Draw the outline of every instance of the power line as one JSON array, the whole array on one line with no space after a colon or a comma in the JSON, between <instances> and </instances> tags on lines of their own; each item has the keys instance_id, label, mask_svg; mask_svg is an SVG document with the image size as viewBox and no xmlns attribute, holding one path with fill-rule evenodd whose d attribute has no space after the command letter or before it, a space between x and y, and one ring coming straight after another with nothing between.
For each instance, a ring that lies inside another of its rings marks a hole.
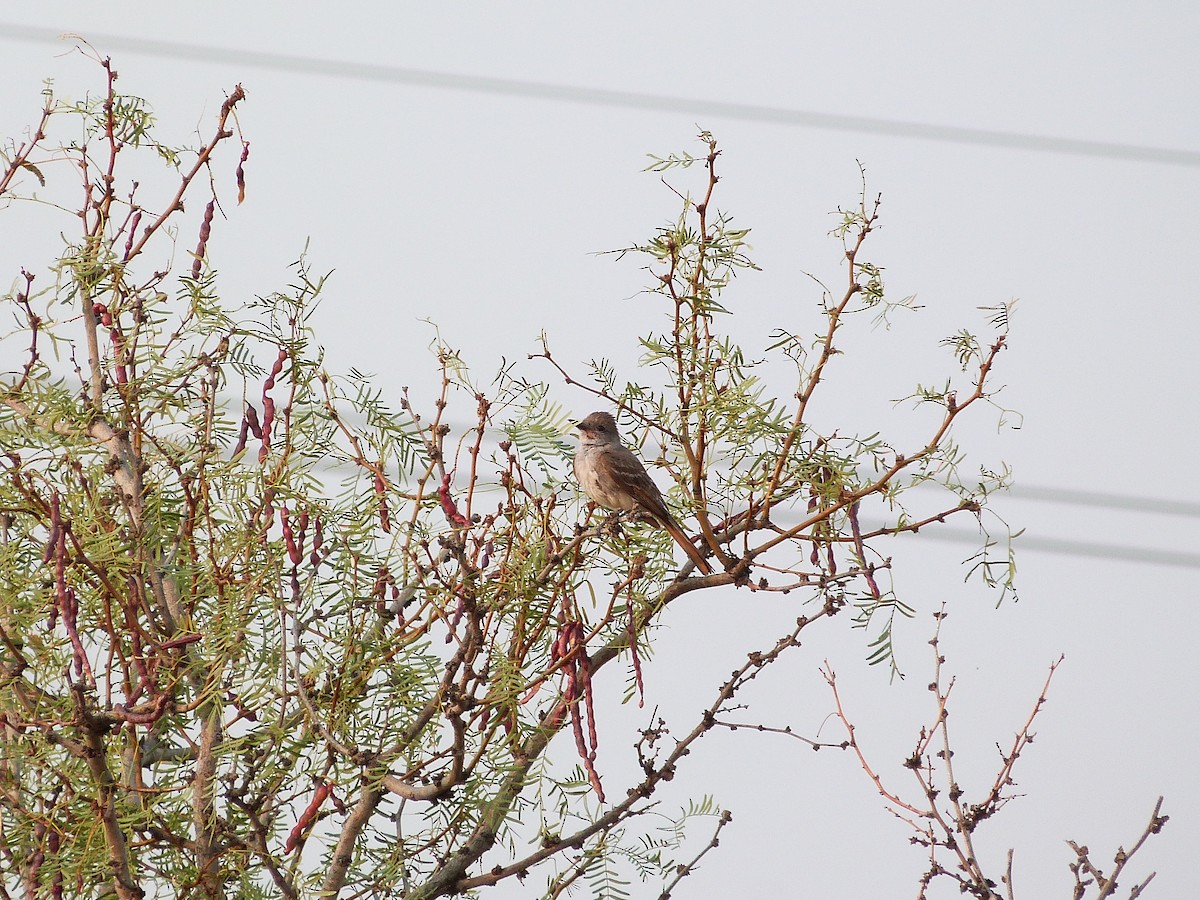
<instances>
[{"instance_id":1,"label":"power line","mask_svg":"<svg viewBox=\"0 0 1200 900\"><path fill-rule=\"evenodd\" d=\"M496 94L542 100L653 111L677 112L836 131L868 133L904 138L1129 161L1200 167L1200 151L1077 139L809 111L705 99L612 90L421 70L374 64L213 47L108 34L92 34L89 43L110 50L182 59L252 66L300 73L477 93ZM31 42L59 41L64 36L52 29L0 23L0 38Z\"/></svg>"},{"instance_id":2,"label":"power line","mask_svg":"<svg viewBox=\"0 0 1200 900\"><path fill-rule=\"evenodd\" d=\"M1200 502L1161 496L1085 490L1027 483L1023 481L1013 481L1006 489L993 491L992 496L999 500L1012 500L1067 507L1076 506L1187 518L1200 519ZM445 421L454 433L462 433L476 426L464 420L451 419ZM1077 541L1067 544L1101 548L1097 553L1084 555L1104 555L1109 552L1108 545ZM359 428L366 422L352 412L341 415L343 420ZM915 486L922 491L932 491L939 487L939 483L928 481ZM492 438L498 442L500 430L494 423L487 428ZM241 402L239 398L228 394L228 402L232 410ZM872 472L859 473L864 483L872 478ZM1022 536L1022 543L1032 545L1040 541ZM322 465L318 468L326 473L334 471L333 466ZM1191 557L1185 554L1182 558L1200 560L1200 556Z\"/></svg>"},{"instance_id":3,"label":"power line","mask_svg":"<svg viewBox=\"0 0 1200 900\"><path fill-rule=\"evenodd\" d=\"M1200 518L1200 503L1167 498L1088 491L1024 484L1014 484L1006 491L1007 495L1019 500L1043 501L1058 505L1073 505L1115 509L1166 515Z\"/></svg>"},{"instance_id":4,"label":"power line","mask_svg":"<svg viewBox=\"0 0 1200 900\"><path fill-rule=\"evenodd\" d=\"M1117 544L1043 536L1025 530L1012 540L1017 551L1072 556L1146 565L1200 569L1200 554L1128 544ZM1025 486L994 494L1001 497L1016 494L1015 499L1025 499L1057 505L1078 505L1153 513L1188 516L1200 516L1200 504L1158 498L1060 489L1049 487ZM922 528L920 534L925 540L961 544L972 544L977 548L981 547L984 539L980 532L943 525ZM800 522L788 512L775 522L783 527L790 527ZM328 474L334 471L333 466L319 465L319 470ZM872 522L869 529L886 526L884 522Z\"/></svg>"},{"instance_id":5,"label":"power line","mask_svg":"<svg viewBox=\"0 0 1200 900\"><path fill-rule=\"evenodd\" d=\"M1027 532L1014 539L1014 547L1018 553L1027 551L1092 558L1132 563L1200 569L1200 554L1153 548L1037 536ZM978 533L954 528L922 529L920 537L930 540L980 546L982 538Z\"/></svg>"}]
</instances>

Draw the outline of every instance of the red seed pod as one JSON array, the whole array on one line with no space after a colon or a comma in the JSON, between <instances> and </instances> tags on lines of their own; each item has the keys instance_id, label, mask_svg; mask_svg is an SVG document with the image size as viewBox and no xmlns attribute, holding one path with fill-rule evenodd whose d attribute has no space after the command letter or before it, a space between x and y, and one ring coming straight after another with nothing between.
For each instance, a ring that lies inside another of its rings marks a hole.
<instances>
[{"instance_id":1,"label":"red seed pod","mask_svg":"<svg viewBox=\"0 0 1200 900\"><path fill-rule=\"evenodd\" d=\"M379 509L380 527L386 533L391 533L390 514L386 496L379 497Z\"/></svg>"},{"instance_id":2,"label":"red seed pod","mask_svg":"<svg viewBox=\"0 0 1200 900\"><path fill-rule=\"evenodd\" d=\"M332 785L327 782L322 782L317 788L311 801L299 817L297 823L291 831L285 843L284 852L291 853L299 844L304 834L315 822L320 809L324 802L332 792Z\"/></svg>"},{"instance_id":3,"label":"red seed pod","mask_svg":"<svg viewBox=\"0 0 1200 900\"><path fill-rule=\"evenodd\" d=\"M61 527L57 535L57 540L54 553L55 561L55 576L56 598L60 608L66 613L69 608L68 588L65 577L67 559L65 533Z\"/></svg>"},{"instance_id":4,"label":"red seed pod","mask_svg":"<svg viewBox=\"0 0 1200 900\"><path fill-rule=\"evenodd\" d=\"M265 461L270 451L270 438L274 415L274 402L271 397L264 395L263 402L263 414L261 430L261 437L262 445L259 455L259 459L260 463Z\"/></svg>"},{"instance_id":5,"label":"red seed pod","mask_svg":"<svg viewBox=\"0 0 1200 900\"><path fill-rule=\"evenodd\" d=\"M323 527L321 517L315 519L312 549L309 560L314 570L318 570L321 560L320 552L323 544Z\"/></svg>"},{"instance_id":6,"label":"red seed pod","mask_svg":"<svg viewBox=\"0 0 1200 900\"><path fill-rule=\"evenodd\" d=\"M588 734L591 750L589 758L594 761L598 744L598 739L595 721L595 714L593 702L594 694L592 687L589 662L586 652L580 654L580 670L583 683L583 694L586 708L588 727Z\"/></svg>"},{"instance_id":7,"label":"red seed pod","mask_svg":"<svg viewBox=\"0 0 1200 900\"><path fill-rule=\"evenodd\" d=\"M262 430L260 425L256 408L251 404L247 403L244 420L252 436L256 439L261 440L262 436Z\"/></svg>"},{"instance_id":8,"label":"red seed pod","mask_svg":"<svg viewBox=\"0 0 1200 900\"><path fill-rule=\"evenodd\" d=\"M577 752L581 758L586 761L589 755L589 751L584 736L582 721L582 717L578 703L573 703L571 707L571 719Z\"/></svg>"},{"instance_id":9,"label":"red seed pod","mask_svg":"<svg viewBox=\"0 0 1200 900\"><path fill-rule=\"evenodd\" d=\"M206 252L206 245L211 233L211 225L216 202L210 200L206 207L203 219L200 227L198 243L195 251L191 275L193 280L199 279L202 272L203 262Z\"/></svg>"},{"instance_id":10,"label":"red seed pod","mask_svg":"<svg viewBox=\"0 0 1200 900\"><path fill-rule=\"evenodd\" d=\"M201 242L206 242L211 233L211 223L215 205L214 201L209 201L206 207L205 213L199 233Z\"/></svg>"},{"instance_id":11,"label":"red seed pod","mask_svg":"<svg viewBox=\"0 0 1200 900\"><path fill-rule=\"evenodd\" d=\"M236 457L240 453L244 450L247 444L248 434L248 422L246 417L244 416L241 422L237 441L232 451L232 456Z\"/></svg>"},{"instance_id":12,"label":"red seed pod","mask_svg":"<svg viewBox=\"0 0 1200 900\"><path fill-rule=\"evenodd\" d=\"M289 514L286 507L281 507L280 512L281 527L287 549L288 555L293 565L298 565L302 558L302 553L296 541Z\"/></svg>"},{"instance_id":13,"label":"red seed pod","mask_svg":"<svg viewBox=\"0 0 1200 900\"><path fill-rule=\"evenodd\" d=\"M450 474L445 474L438 490L439 501L445 515L450 524L455 527L466 527L470 525L470 521L458 511L456 504L450 494Z\"/></svg>"},{"instance_id":14,"label":"red seed pod","mask_svg":"<svg viewBox=\"0 0 1200 900\"><path fill-rule=\"evenodd\" d=\"M878 600L882 598L881 592L873 573L873 567L868 567L864 573L864 577L867 584L869 593L874 599Z\"/></svg>"},{"instance_id":15,"label":"red seed pod","mask_svg":"<svg viewBox=\"0 0 1200 900\"><path fill-rule=\"evenodd\" d=\"M571 707L572 717L574 720L577 716L578 712L576 701L578 694L576 679L576 667L573 659L566 664L564 670L566 677L563 692L563 701Z\"/></svg>"},{"instance_id":16,"label":"red seed pod","mask_svg":"<svg viewBox=\"0 0 1200 900\"><path fill-rule=\"evenodd\" d=\"M128 260L131 254L136 232L141 220L142 214L141 210L137 210L134 214L129 226L129 231L124 250L124 259Z\"/></svg>"},{"instance_id":17,"label":"red seed pod","mask_svg":"<svg viewBox=\"0 0 1200 900\"><path fill-rule=\"evenodd\" d=\"M559 631L551 650L551 659L555 662L563 658L567 655L568 645L568 631L564 628Z\"/></svg>"},{"instance_id":18,"label":"red seed pod","mask_svg":"<svg viewBox=\"0 0 1200 900\"><path fill-rule=\"evenodd\" d=\"M62 536L61 529L60 496L57 492L51 496L50 513L51 526L43 556L43 563L48 564L55 556Z\"/></svg>"},{"instance_id":19,"label":"red seed pod","mask_svg":"<svg viewBox=\"0 0 1200 900\"><path fill-rule=\"evenodd\" d=\"M243 141L243 147L240 159L235 171L237 187L238 187L238 203L239 205L245 200L245 179L244 164L248 159L250 148L250 141Z\"/></svg>"},{"instance_id":20,"label":"red seed pod","mask_svg":"<svg viewBox=\"0 0 1200 900\"><path fill-rule=\"evenodd\" d=\"M54 557L59 540L59 534L61 526L54 523L51 527L43 554L42 563L47 565Z\"/></svg>"},{"instance_id":21,"label":"red seed pod","mask_svg":"<svg viewBox=\"0 0 1200 900\"><path fill-rule=\"evenodd\" d=\"M585 768L588 773L591 785L597 796L598 801L603 804L605 801L605 797L598 773L592 764L591 760L584 759Z\"/></svg>"}]
</instances>

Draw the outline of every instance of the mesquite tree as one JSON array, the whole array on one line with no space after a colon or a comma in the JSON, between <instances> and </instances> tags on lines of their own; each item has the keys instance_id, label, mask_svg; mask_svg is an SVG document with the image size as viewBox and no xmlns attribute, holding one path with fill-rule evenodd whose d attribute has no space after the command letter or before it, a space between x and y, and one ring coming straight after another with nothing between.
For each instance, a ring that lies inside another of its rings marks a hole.
<instances>
[{"instance_id":1,"label":"mesquite tree","mask_svg":"<svg viewBox=\"0 0 1200 900\"><path fill-rule=\"evenodd\" d=\"M994 310L994 337L953 336L947 386L916 397L941 409L934 428L915 447L815 429L807 414L848 320L888 308L880 271L863 256L879 207L866 199L842 215L845 287L824 295L816 337L779 331L758 354L790 361L796 380L777 397L720 327L736 310L729 283L748 260L744 237L715 206L719 154L713 137L701 134L703 154L657 158L654 170L703 177L677 219L631 250L647 259L665 331L645 336L643 383L626 383L605 363L581 366L552 355L549 343L481 390L448 344L435 347L440 389L425 397L326 372L308 322L324 283L302 262L290 287L236 310L223 300L207 244L215 220L245 196L249 147L236 120L243 89L230 91L207 142L185 151L158 143L147 103L117 90L117 73L102 59L106 83L96 99L66 105L48 92L41 122L6 154L0 192L10 229L33 198L59 205L68 246L41 270L22 270L7 296L0 403L0 890L23 896L437 897L539 872L549 897L623 858L669 889L687 870L683 840L634 841L654 794L741 688L812 629L844 611L870 630L873 662L889 662L891 627L910 611L888 586L886 539L960 516L978 518L1001 477L967 470L951 437L955 420L988 405L993 367L1005 345L1006 308ZM628 676L637 693L653 631L684 593L711 589L792 592L796 625L773 646L748 655L689 733L645 728L634 739L641 774L633 784L606 785L598 755L593 683ZM705 577L677 564L670 539L639 522L587 507L570 479L570 417L551 401L544 377L565 378L584 412L607 407L662 457L658 476L715 572ZM1007 553L975 560L983 578L1005 590L1012 568ZM943 502L909 513L904 492L917 484L941 484ZM679 817L711 816L719 833L729 815L699 802ZM472 424L453 429L448 414L467 406ZM191 258L177 271L169 264L185 242Z\"/></svg>"}]
</instances>

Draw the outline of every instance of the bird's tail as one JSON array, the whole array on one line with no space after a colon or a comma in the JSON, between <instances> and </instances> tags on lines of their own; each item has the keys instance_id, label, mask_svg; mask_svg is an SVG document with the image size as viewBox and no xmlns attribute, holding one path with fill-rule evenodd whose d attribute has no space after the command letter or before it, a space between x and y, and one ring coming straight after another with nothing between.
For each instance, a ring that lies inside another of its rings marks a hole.
<instances>
[{"instance_id":1,"label":"bird's tail","mask_svg":"<svg viewBox=\"0 0 1200 900\"><path fill-rule=\"evenodd\" d=\"M707 575L713 572L712 566L678 524L672 520L659 523L685 552L696 567L701 573Z\"/></svg>"}]
</instances>

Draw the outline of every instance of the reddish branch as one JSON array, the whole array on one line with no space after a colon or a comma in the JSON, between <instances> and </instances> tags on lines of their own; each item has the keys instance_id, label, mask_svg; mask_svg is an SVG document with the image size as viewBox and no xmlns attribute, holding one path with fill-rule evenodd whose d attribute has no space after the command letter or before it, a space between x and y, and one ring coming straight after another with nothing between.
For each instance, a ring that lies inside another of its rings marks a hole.
<instances>
[{"instance_id":1,"label":"reddish branch","mask_svg":"<svg viewBox=\"0 0 1200 900\"><path fill-rule=\"evenodd\" d=\"M936 706L932 724L921 728L917 745L905 766L915 778L921 801L909 801L885 785L884 779L869 762L838 690L835 674L826 661L823 672L832 692L837 715L849 737L848 743L858 757L861 768L890 806L891 811L915 830L914 842L929 849L930 867L921 880L919 897L924 897L930 883L941 876L955 881L962 892L990 900L1001 900L993 888L999 882L1006 883L1012 900L1011 851L1006 871L999 881L988 876L974 847L975 835L980 824L991 817L1012 798L1004 792L1014 783L1012 774L1019 756L1034 740L1032 725L1047 699L1050 682L1062 659L1054 661L1030 714L1017 733L1010 749L1002 755L1000 767L989 791L977 802L967 802L954 773L954 755L948 727L948 706L953 680L943 688L942 659L939 649L940 626L945 617L944 611L937 613L938 627L931 642L935 659L935 677L930 687ZM1115 886L1115 872L1110 880L1091 867L1085 852L1072 844L1080 859L1072 868L1077 878L1076 900L1081 900L1086 886L1094 881L1099 888L1098 898L1108 897ZM1160 829L1167 819L1159 816L1161 797L1148 827L1131 852L1119 851L1117 872L1150 835ZM957 863L953 869L942 866L937 857L941 848L952 852ZM1092 882L1080 877L1083 872L1091 873ZM1137 896L1148 880L1130 896ZM935 751L931 745L936 739L940 745Z\"/></svg>"}]
</instances>

